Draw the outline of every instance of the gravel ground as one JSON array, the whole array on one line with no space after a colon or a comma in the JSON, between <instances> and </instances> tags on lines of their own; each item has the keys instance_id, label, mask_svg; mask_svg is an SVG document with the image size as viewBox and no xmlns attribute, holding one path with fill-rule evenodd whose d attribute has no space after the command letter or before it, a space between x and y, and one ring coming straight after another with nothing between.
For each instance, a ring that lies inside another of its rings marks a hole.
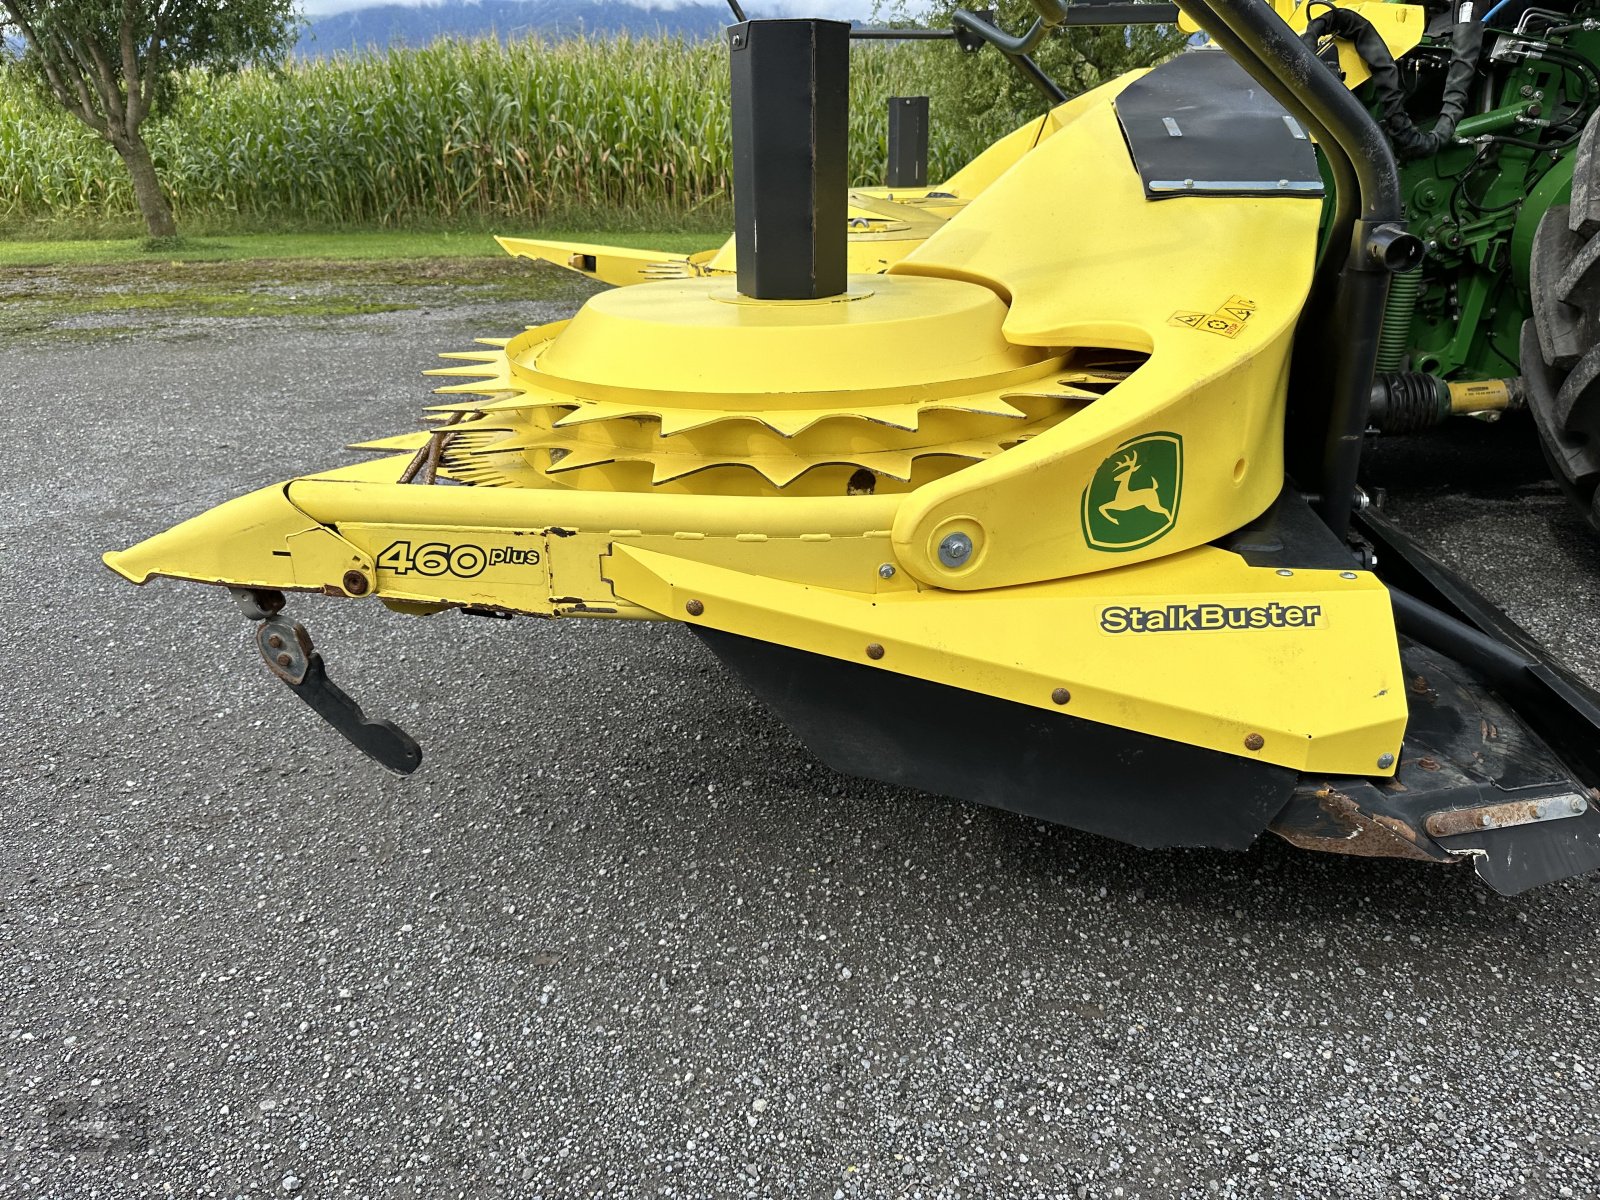
<instances>
[{"instance_id":1,"label":"gravel ground","mask_svg":"<svg viewBox=\"0 0 1600 1200\"><path fill-rule=\"evenodd\" d=\"M1144 852L1006 814L837 777L817 764L685 634L638 625L409 619L324 600L300 608L351 693L416 733L430 756L418 776L399 781L351 752L252 661L245 625L219 594L168 582L134 590L103 569L97 556L245 489L338 460L343 442L412 426L429 352L555 315L550 303L317 320L181 320L111 337L44 337L0 343L0 427L9 468L0 479L0 604L10 656L0 724L0 1196L183 1196L1594 1196L1600 1154L1593 1025L1600 974L1600 877L1500 900L1462 870L1304 854L1268 836L1248 853ZM1420 452L1386 446L1375 464L1397 517L1445 550L1591 681L1600 676L1599 554L1525 448L1526 431L1468 427Z\"/></svg>"}]
</instances>

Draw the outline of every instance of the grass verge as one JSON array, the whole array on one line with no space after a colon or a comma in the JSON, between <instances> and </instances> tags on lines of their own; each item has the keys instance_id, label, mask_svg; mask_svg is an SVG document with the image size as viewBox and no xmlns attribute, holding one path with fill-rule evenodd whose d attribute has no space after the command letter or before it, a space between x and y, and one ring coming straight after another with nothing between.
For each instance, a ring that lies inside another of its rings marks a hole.
<instances>
[{"instance_id":1,"label":"grass verge","mask_svg":"<svg viewBox=\"0 0 1600 1200\"><path fill-rule=\"evenodd\" d=\"M489 233L449 231L435 232L364 230L347 232L268 233L186 237L160 242L144 239L0 241L0 268L82 266L140 263L318 259L348 261L484 258L503 257L504 253ZM505 232L549 240L597 243L680 252L704 249L719 244L723 237L705 232L603 232L550 229L527 231L511 228Z\"/></svg>"},{"instance_id":2,"label":"grass verge","mask_svg":"<svg viewBox=\"0 0 1600 1200\"><path fill-rule=\"evenodd\" d=\"M191 318L328 319L428 308L560 299L576 306L593 286L573 273L505 255L488 233L360 231L356 232L272 233L188 238L157 245L147 240L0 242L0 339L47 337L80 341L170 326ZM718 245L720 236L704 233L630 231L603 233L542 229L535 234L543 239L656 248L682 252Z\"/></svg>"}]
</instances>

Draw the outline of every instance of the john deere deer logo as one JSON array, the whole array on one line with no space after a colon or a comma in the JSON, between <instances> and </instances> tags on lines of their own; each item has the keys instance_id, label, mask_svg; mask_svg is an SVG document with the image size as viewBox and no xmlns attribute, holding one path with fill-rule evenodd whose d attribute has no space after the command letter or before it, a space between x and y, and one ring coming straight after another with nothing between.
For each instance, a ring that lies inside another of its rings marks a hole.
<instances>
[{"instance_id":1,"label":"john deere deer logo","mask_svg":"<svg viewBox=\"0 0 1600 1200\"><path fill-rule=\"evenodd\" d=\"M1092 548L1113 552L1132 550L1156 541L1174 525L1178 512L1182 479L1182 437L1172 433L1152 433L1128 440L1101 463L1083 494L1083 523L1086 540Z\"/></svg>"}]
</instances>

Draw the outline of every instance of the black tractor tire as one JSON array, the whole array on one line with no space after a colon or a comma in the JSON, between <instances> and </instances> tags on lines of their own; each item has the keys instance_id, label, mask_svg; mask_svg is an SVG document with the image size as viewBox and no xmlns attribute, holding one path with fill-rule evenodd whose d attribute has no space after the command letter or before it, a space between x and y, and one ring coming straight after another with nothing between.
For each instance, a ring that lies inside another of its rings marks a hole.
<instances>
[{"instance_id":1,"label":"black tractor tire","mask_svg":"<svg viewBox=\"0 0 1600 1200\"><path fill-rule=\"evenodd\" d=\"M1600 116L1598 112L1587 124L1575 155L1572 203L1547 209L1536 230L1530 256L1530 294L1532 317L1524 327L1519 354L1529 403L1547 457L1558 481L1596 529L1600 529L1600 369Z\"/></svg>"}]
</instances>

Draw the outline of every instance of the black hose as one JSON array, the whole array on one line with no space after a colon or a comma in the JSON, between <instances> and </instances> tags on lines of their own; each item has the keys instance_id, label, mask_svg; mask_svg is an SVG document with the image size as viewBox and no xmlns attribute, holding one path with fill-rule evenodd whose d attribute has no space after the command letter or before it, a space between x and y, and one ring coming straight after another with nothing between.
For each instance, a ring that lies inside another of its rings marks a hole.
<instances>
[{"instance_id":1,"label":"black hose","mask_svg":"<svg viewBox=\"0 0 1600 1200\"><path fill-rule=\"evenodd\" d=\"M1370 22L1352 9L1336 8L1311 18L1301 38L1314 52L1322 38L1328 36L1349 40L1369 69L1383 114L1383 125L1399 158L1406 161L1431 156L1450 143L1457 125L1467 110L1470 88L1475 78L1482 47L1483 27L1480 21L1459 22L1452 28L1452 55L1446 76L1440 114L1430 132L1420 131L1404 107L1406 98L1395 59L1381 36Z\"/></svg>"}]
</instances>

